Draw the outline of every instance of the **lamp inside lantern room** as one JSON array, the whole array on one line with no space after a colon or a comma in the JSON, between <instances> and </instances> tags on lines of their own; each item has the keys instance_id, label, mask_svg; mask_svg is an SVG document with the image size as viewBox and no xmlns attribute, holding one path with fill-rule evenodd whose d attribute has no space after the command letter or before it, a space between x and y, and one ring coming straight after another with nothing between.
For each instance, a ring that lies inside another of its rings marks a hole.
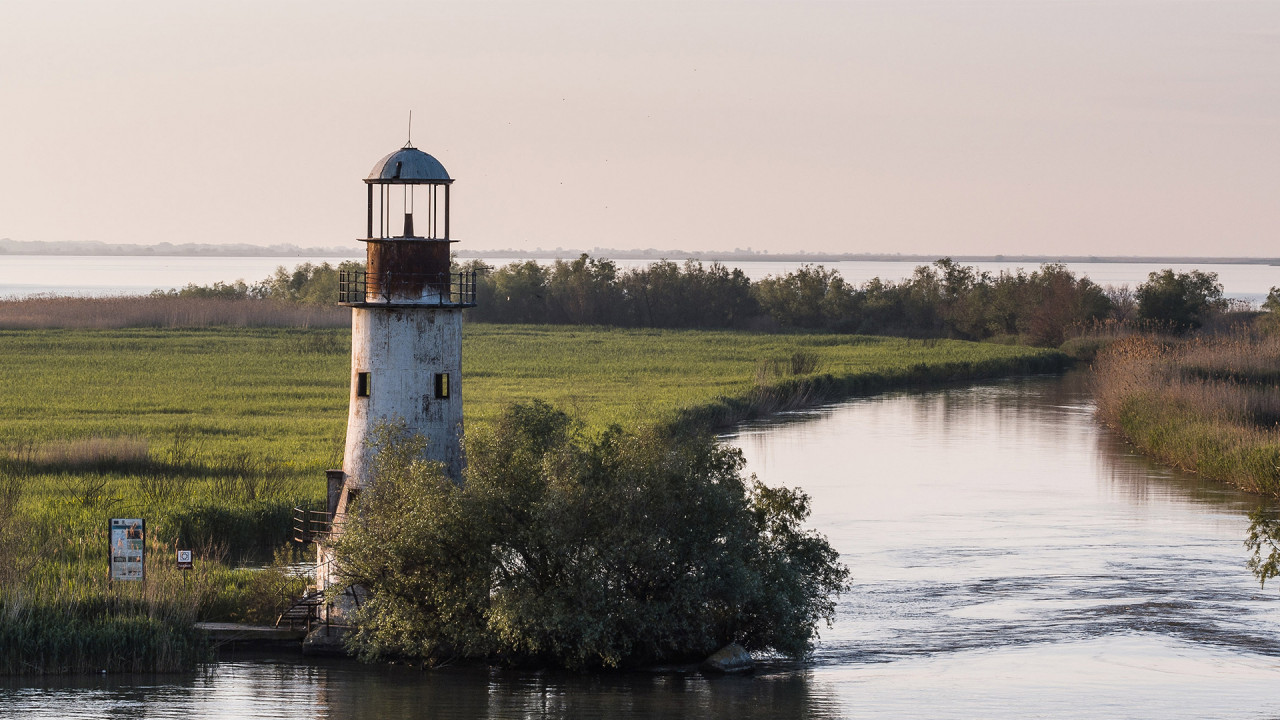
<instances>
[{"instance_id":1,"label":"lamp inside lantern room","mask_svg":"<svg viewBox=\"0 0 1280 720\"><path fill-rule=\"evenodd\" d=\"M448 185L441 183L376 183L369 186L370 196L369 237L400 238L449 239ZM403 219L399 229L394 226L397 206Z\"/></svg>"},{"instance_id":2,"label":"lamp inside lantern room","mask_svg":"<svg viewBox=\"0 0 1280 720\"><path fill-rule=\"evenodd\" d=\"M404 222L401 237L415 237L413 221L414 191L414 185L402 185L403 191Z\"/></svg>"}]
</instances>

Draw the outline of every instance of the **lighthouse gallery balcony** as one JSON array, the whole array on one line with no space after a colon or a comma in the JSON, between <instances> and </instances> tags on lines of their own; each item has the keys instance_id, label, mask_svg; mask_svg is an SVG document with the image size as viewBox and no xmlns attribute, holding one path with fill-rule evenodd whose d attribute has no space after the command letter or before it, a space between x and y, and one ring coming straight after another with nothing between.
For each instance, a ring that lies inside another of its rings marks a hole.
<instances>
[{"instance_id":1,"label":"lighthouse gallery balcony","mask_svg":"<svg viewBox=\"0 0 1280 720\"><path fill-rule=\"evenodd\" d=\"M461 308L474 307L476 303L476 275L475 271L440 273L414 273L385 271L376 273L361 271L341 271L339 275L339 304L354 307L440 307Z\"/></svg>"}]
</instances>

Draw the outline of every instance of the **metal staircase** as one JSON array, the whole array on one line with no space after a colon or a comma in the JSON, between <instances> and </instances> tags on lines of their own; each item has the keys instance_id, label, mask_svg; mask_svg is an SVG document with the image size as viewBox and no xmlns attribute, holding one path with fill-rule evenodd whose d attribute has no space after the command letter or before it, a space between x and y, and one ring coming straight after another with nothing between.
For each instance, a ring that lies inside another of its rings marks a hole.
<instances>
[{"instance_id":1,"label":"metal staircase","mask_svg":"<svg viewBox=\"0 0 1280 720\"><path fill-rule=\"evenodd\" d=\"M306 594L296 599L280 614L275 623L275 628L286 626L290 629L296 629L300 627L310 632L314 623L320 619L320 609L324 602L323 594L315 590L309 590Z\"/></svg>"}]
</instances>

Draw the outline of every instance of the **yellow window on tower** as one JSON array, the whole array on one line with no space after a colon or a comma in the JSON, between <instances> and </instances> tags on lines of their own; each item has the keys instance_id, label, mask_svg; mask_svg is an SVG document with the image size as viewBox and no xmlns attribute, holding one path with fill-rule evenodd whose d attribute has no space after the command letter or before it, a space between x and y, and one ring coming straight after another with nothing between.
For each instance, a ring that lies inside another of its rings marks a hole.
<instances>
[{"instance_id":1,"label":"yellow window on tower","mask_svg":"<svg viewBox=\"0 0 1280 720\"><path fill-rule=\"evenodd\" d=\"M449 397L449 375L446 373L439 373L435 375L435 397L443 399Z\"/></svg>"},{"instance_id":2,"label":"yellow window on tower","mask_svg":"<svg viewBox=\"0 0 1280 720\"><path fill-rule=\"evenodd\" d=\"M357 373L356 392L357 397L370 397L370 372L361 372Z\"/></svg>"}]
</instances>

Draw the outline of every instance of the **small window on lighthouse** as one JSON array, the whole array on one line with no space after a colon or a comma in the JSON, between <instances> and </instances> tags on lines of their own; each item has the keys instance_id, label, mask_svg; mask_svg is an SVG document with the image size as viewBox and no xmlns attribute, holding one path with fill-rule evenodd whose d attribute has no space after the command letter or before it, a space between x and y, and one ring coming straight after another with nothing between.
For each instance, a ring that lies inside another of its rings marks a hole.
<instances>
[{"instance_id":1,"label":"small window on lighthouse","mask_svg":"<svg viewBox=\"0 0 1280 720\"><path fill-rule=\"evenodd\" d=\"M370 397L370 372L361 372L357 374L356 391L356 397Z\"/></svg>"},{"instance_id":2,"label":"small window on lighthouse","mask_svg":"<svg viewBox=\"0 0 1280 720\"><path fill-rule=\"evenodd\" d=\"M443 399L449 397L449 375L446 373L439 373L435 375L435 397Z\"/></svg>"}]
</instances>

